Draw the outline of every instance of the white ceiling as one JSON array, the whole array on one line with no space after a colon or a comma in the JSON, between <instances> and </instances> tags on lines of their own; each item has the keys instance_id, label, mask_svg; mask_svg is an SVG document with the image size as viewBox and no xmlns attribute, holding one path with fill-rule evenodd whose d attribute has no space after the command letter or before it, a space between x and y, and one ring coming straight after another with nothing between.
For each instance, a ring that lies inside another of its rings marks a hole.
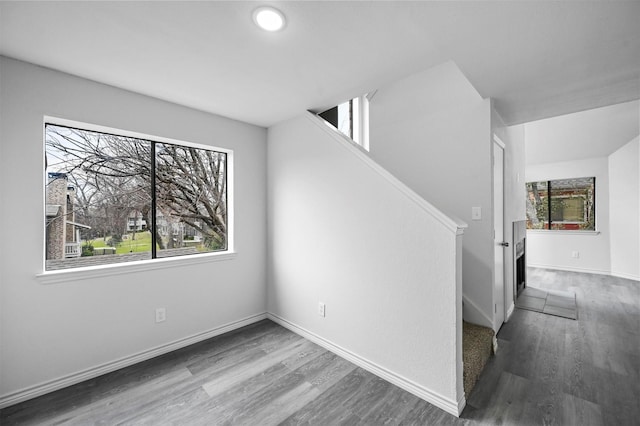
<instances>
[{"instance_id":1,"label":"white ceiling","mask_svg":"<svg viewBox=\"0 0 640 426\"><path fill-rule=\"evenodd\" d=\"M309 109L328 107L398 79L453 59L482 96L495 98L497 109L508 124L521 123L640 98L640 2L579 1L555 2L522 1L422 2L242 2L93 2L4 2L0 2L0 50L1 54L217 114L267 127ZM269 34L253 26L251 11L263 3L277 5L289 19L285 31Z\"/></svg>"},{"instance_id":2,"label":"white ceiling","mask_svg":"<svg viewBox=\"0 0 640 426\"><path fill-rule=\"evenodd\" d=\"M583 159L607 157L640 134L640 102L634 101L537 121L524 124L525 138L525 155L527 164L537 164L570 161Z\"/></svg>"}]
</instances>

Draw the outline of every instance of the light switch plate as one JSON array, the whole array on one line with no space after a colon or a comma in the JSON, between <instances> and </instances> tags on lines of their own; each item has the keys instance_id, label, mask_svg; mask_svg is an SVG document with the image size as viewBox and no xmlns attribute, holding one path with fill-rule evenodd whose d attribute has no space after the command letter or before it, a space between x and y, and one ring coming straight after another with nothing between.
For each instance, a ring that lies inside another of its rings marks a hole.
<instances>
[{"instance_id":1,"label":"light switch plate","mask_svg":"<svg viewBox=\"0 0 640 426\"><path fill-rule=\"evenodd\" d=\"M472 220L481 220L482 216L481 209L481 207L472 207Z\"/></svg>"}]
</instances>

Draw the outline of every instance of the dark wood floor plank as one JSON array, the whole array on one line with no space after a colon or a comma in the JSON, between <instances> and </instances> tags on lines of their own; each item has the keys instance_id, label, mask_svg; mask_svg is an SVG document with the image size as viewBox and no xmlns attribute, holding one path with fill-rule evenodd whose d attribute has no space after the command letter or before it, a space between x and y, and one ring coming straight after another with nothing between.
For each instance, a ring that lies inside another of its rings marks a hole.
<instances>
[{"instance_id":1,"label":"dark wood floor plank","mask_svg":"<svg viewBox=\"0 0 640 426\"><path fill-rule=\"evenodd\" d=\"M526 397L530 388L530 384L529 380L503 370L497 386L495 392L492 396L489 404L482 414L480 420L484 422L495 422L495 424L517 424L523 420L523 414L525 409Z\"/></svg>"},{"instance_id":2,"label":"dark wood floor plank","mask_svg":"<svg viewBox=\"0 0 640 426\"><path fill-rule=\"evenodd\" d=\"M309 355L311 350L317 348L317 345L305 340L292 340L278 350L267 353L260 351L259 356L255 357L240 358L237 362L222 369L215 368L214 370L206 369L200 372L197 376L204 376L210 378L203 384L203 388L207 393L211 397L227 391L238 384L262 373L273 366L289 359L306 360L312 358L306 357L301 358L301 355ZM314 353L319 354L319 350Z\"/></svg>"},{"instance_id":3,"label":"dark wood floor plank","mask_svg":"<svg viewBox=\"0 0 640 426\"><path fill-rule=\"evenodd\" d=\"M183 411L183 418L186 424L191 424L195 423L201 419L212 419L216 420L211 424L219 424L232 418L234 412L242 409L243 404L253 399L255 395L270 387L274 383L280 381L291 372L287 367L280 363L269 368L259 375L238 384L232 388L225 392L218 394L203 401L199 401L196 405L186 407Z\"/></svg>"},{"instance_id":4,"label":"dark wood floor plank","mask_svg":"<svg viewBox=\"0 0 640 426\"><path fill-rule=\"evenodd\" d=\"M99 420L96 424L105 426L112 425L158 425L161 418L161 424L183 424L185 409L195 406L208 399L208 395L200 388L191 388L184 392L172 393L165 396L163 400L146 401L134 410L125 411L121 410L112 410L106 415L94 416Z\"/></svg>"},{"instance_id":5,"label":"dark wood floor plank","mask_svg":"<svg viewBox=\"0 0 640 426\"><path fill-rule=\"evenodd\" d=\"M216 371L221 371L234 365L241 359L249 359L254 357L258 354L262 355L289 344L297 342L302 340L302 338L282 328L279 328L270 333L259 335L241 344L235 345L223 351L217 351L209 356L201 357L198 361L188 364L188 369L195 375L206 374L210 374Z\"/></svg>"},{"instance_id":6,"label":"dark wood floor plank","mask_svg":"<svg viewBox=\"0 0 640 426\"><path fill-rule=\"evenodd\" d=\"M528 381L526 398L523 412L522 413L522 420L531 424L563 426L567 424L564 420L563 402L564 396L561 377L555 378L546 378L541 381L536 380L532 381Z\"/></svg>"},{"instance_id":7,"label":"dark wood floor plank","mask_svg":"<svg viewBox=\"0 0 640 426\"><path fill-rule=\"evenodd\" d=\"M351 399L345 406L361 418L365 418L378 408L383 401L394 386L390 383L376 376L369 384L364 392L359 392L357 396Z\"/></svg>"},{"instance_id":8,"label":"dark wood floor plank","mask_svg":"<svg viewBox=\"0 0 640 426\"><path fill-rule=\"evenodd\" d=\"M358 418L349 407L344 403L347 402L364 389L366 389L369 383L373 380L374 376L360 368L355 368L341 380L336 383L325 391L317 398L302 408L287 419L287 424L323 424L319 422L324 416L336 418Z\"/></svg>"},{"instance_id":9,"label":"dark wood floor plank","mask_svg":"<svg viewBox=\"0 0 640 426\"><path fill-rule=\"evenodd\" d=\"M324 391L340 381L347 375L356 369L355 365L326 350L318 359L296 368L296 372L305 376L306 380L321 391ZM293 366L289 365L290 369Z\"/></svg>"},{"instance_id":10,"label":"dark wood floor plank","mask_svg":"<svg viewBox=\"0 0 640 426\"><path fill-rule=\"evenodd\" d=\"M605 425L602 414L600 405L581 399L572 395L565 394L561 400L562 410L562 422L557 424L570 424L596 426Z\"/></svg>"},{"instance_id":11,"label":"dark wood floor plank","mask_svg":"<svg viewBox=\"0 0 640 426\"><path fill-rule=\"evenodd\" d=\"M425 425L453 425L457 426L462 425L472 424L469 420L458 418L434 406L423 401L421 401L416 403L414 407L409 412L404 419L398 419L398 425L410 425L414 426Z\"/></svg>"},{"instance_id":12,"label":"dark wood floor plank","mask_svg":"<svg viewBox=\"0 0 640 426\"><path fill-rule=\"evenodd\" d=\"M158 401L162 402L174 392L177 385L187 383L192 376L187 369L183 368L177 371L162 375L153 379L122 391L81 406L75 406L73 410L48 420L53 424L63 424L68 422L70 413L73 424L92 424L101 419L111 422L111 418L116 415L125 417L139 410L147 404L152 404Z\"/></svg>"},{"instance_id":13,"label":"dark wood floor plank","mask_svg":"<svg viewBox=\"0 0 640 426\"><path fill-rule=\"evenodd\" d=\"M308 397L308 401L304 401L300 408L312 400L321 393L306 381L303 375L295 372L290 372L269 385L257 392L253 392L246 398L235 401L218 410L214 410L217 414L216 418L223 418L225 423L234 424L278 424L276 423L263 421L266 414L273 415L273 407L277 405L279 410L283 409L279 406L288 401L300 401ZM283 417L280 421L283 421L288 415Z\"/></svg>"},{"instance_id":14,"label":"dark wood floor plank","mask_svg":"<svg viewBox=\"0 0 640 426\"><path fill-rule=\"evenodd\" d=\"M370 409L366 414L362 416L362 423L372 425L396 425L400 423L401 419L405 419L411 410L418 404L426 404L423 400L402 390L395 386L390 386L385 393L381 396L376 404L374 409Z\"/></svg>"}]
</instances>

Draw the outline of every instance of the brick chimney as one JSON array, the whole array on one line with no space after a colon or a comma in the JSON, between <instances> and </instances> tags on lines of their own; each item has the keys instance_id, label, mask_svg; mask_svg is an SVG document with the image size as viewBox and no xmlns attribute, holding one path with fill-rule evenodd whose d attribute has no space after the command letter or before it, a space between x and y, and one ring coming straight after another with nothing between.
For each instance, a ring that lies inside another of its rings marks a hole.
<instances>
[{"instance_id":1,"label":"brick chimney","mask_svg":"<svg viewBox=\"0 0 640 426\"><path fill-rule=\"evenodd\" d=\"M65 259L66 228L67 200L67 192L68 180L66 174L62 173L48 173L48 178L46 190L46 259Z\"/></svg>"}]
</instances>

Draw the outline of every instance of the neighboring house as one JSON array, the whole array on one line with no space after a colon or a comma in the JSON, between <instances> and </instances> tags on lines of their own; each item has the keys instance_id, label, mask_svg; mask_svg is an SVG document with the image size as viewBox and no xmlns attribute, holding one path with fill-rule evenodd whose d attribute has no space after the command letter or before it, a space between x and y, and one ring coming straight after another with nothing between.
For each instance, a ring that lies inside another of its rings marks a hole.
<instances>
[{"instance_id":1,"label":"neighboring house","mask_svg":"<svg viewBox=\"0 0 640 426\"><path fill-rule=\"evenodd\" d=\"M147 226L146 220L143 217L142 213L138 211L134 210L129 215L127 222L127 227L126 232L136 232L146 230Z\"/></svg>"},{"instance_id":2,"label":"neighboring house","mask_svg":"<svg viewBox=\"0 0 640 426\"><path fill-rule=\"evenodd\" d=\"M194 245L202 240L202 233L191 226L179 220L178 218L165 215L160 211L156 219L156 225L159 233L163 238L169 248L177 248Z\"/></svg>"},{"instance_id":3,"label":"neighboring house","mask_svg":"<svg viewBox=\"0 0 640 426\"><path fill-rule=\"evenodd\" d=\"M75 222L75 188L69 185L66 173L48 173L48 179L46 189L46 259L49 260L80 257L81 253L81 246L80 229L90 229L92 227Z\"/></svg>"}]
</instances>

